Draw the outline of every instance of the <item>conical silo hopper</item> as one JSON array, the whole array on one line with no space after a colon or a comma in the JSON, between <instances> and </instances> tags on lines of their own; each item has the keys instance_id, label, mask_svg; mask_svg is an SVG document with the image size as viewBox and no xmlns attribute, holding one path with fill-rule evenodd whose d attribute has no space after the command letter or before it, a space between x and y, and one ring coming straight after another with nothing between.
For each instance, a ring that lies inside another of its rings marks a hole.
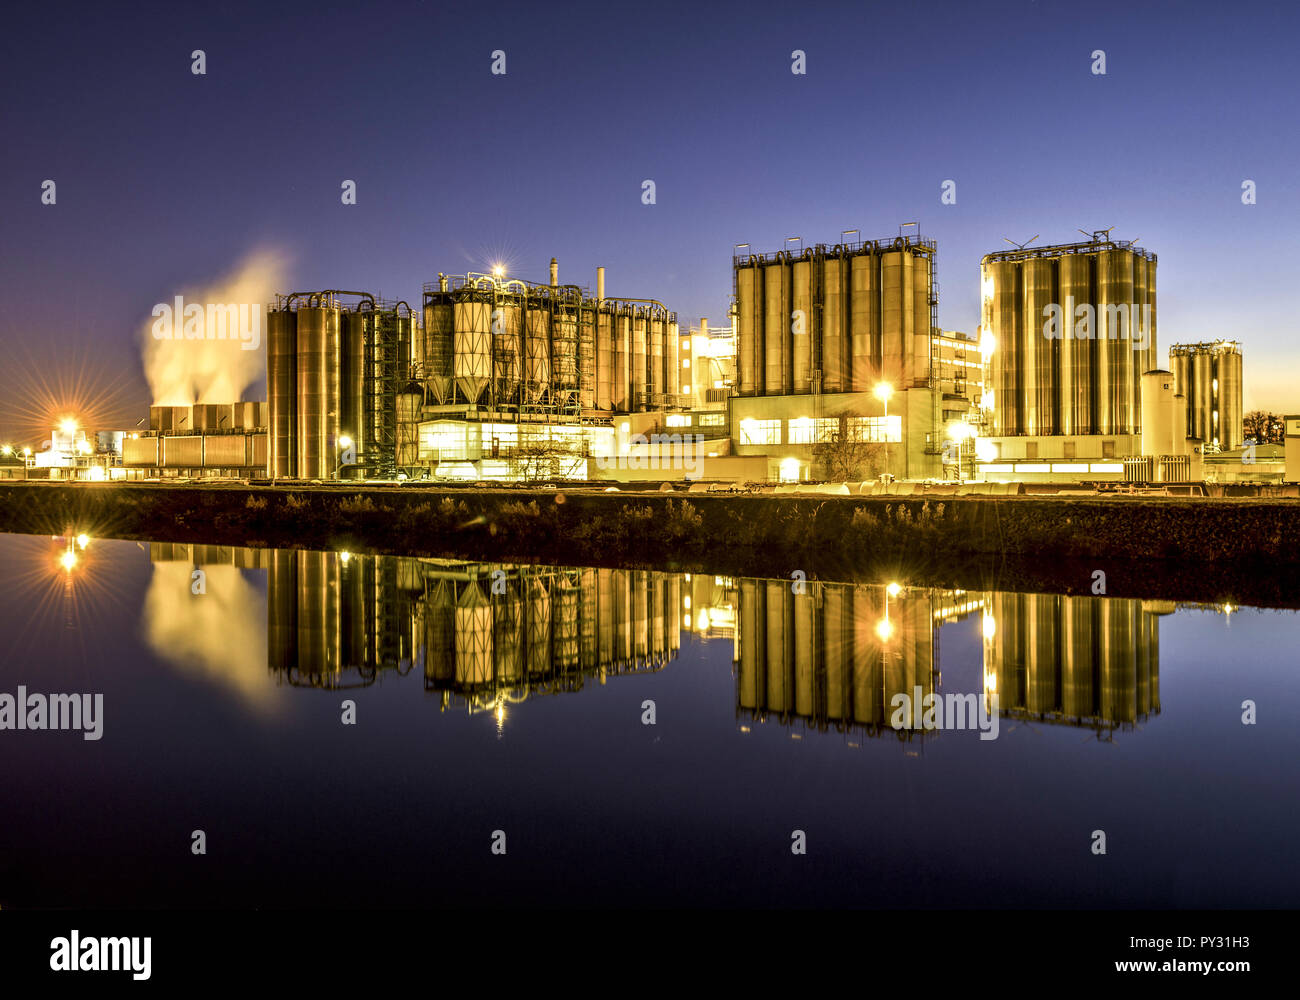
<instances>
[{"instance_id":1,"label":"conical silo hopper","mask_svg":"<svg viewBox=\"0 0 1300 1000\"><path fill-rule=\"evenodd\" d=\"M494 616L493 609L482 589L475 581L465 585L457 601L455 610L456 666L455 678L457 685L466 688L473 688L490 683L495 679L493 638Z\"/></svg>"},{"instance_id":2,"label":"conical silo hopper","mask_svg":"<svg viewBox=\"0 0 1300 1000\"><path fill-rule=\"evenodd\" d=\"M491 303L475 298L467 298L454 304L453 367L456 387L462 399L469 403L479 403L491 381L492 371Z\"/></svg>"}]
</instances>

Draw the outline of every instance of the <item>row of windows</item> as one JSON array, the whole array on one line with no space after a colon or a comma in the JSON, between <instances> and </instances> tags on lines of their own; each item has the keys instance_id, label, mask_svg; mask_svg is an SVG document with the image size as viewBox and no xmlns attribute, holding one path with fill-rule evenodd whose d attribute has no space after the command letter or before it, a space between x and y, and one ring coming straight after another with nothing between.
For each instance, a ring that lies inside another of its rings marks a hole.
<instances>
[{"instance_id":1,"label":"row of windows","mask_svg":"<svg viewBox=\"0 0 1300 1000\"><path fill-rule=\"evenodd\" d=\"M768 420L745 419L740 422L740 445L816 444L834 441L844 434L850 440L866 442L886 442L899 443L902 439L901 416L893 415L886 417L864 417L860 416L815 418L793 418L787 421L787 433L783 443L781 432L781 421L776 419Z\"/></svg>"}]
</instances>

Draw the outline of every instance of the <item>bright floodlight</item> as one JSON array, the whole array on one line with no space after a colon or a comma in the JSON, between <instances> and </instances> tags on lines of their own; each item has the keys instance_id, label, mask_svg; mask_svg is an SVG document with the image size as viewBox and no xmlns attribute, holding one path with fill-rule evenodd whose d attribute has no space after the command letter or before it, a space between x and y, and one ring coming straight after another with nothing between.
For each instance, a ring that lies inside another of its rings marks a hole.
<instances>
[{"instance_id":1,"label":"bright floodlight","mask_svg":"<svg viewBox=\"0 0 1300 1000\"><path fill-rule=\"evenodd\" d=\"M878 623L875 630L878 637L883 641L888 642L893 632L893 625L887 617L881 619Z\"/></svg>"},{"instance_id":2,"label":"bright floodlight","mask_svg":"<svg viewBox=\"0 0 1300 1000\"><path fill-rule=\"evenodd\" d=\"M881 382L876 385L874 389L875 396L883 401L887 401L892 394L892 386L886 382Z\"/></svg>"},{"instance_id":3,"label":"bright floodlight","mask_svg":"<svg viewBox=\"0 0 1300 1000\"><path fill-rule=\"evenodd\" d=\"M351 447L353 443L353 441L351 437L347 435L341 435L338 439L339 446L345 449Z\"/></svg>"},{"instance_id":4,"label":"bright floodlight","mask_svg":"<svg viewBox=\"0 0 1300 1000\"><path fill-rule=\"evenodd\" d=\"M495 277L499 278L504 276L505 272L504 266L500 264L493 265L493 273Z\"/></svg>"},{"instance_id":5,"label":"bright floodlight","mask_svg":"<svg viewBox=\"0 0 1300 1000\"><path fill-rule=\"evenodd\" d=\"M76 538L77 545L83 550L88 546L90 539L88 535L84 533L80 533Z\"/></svg>"},{"instance_id":6,"label":"bright floodlight","mask_svg":"<svg viewBox=\"0 0 1300 1000\"><path fill-rule=\"evenodd\" d=\"M890 597L897 597L901 590L901 588L899 584L895 582L891 582L887 587L887 592Z\"/></svg>"},{"instance_id":7,"label":"bright floodlight","mask_svg":"<svg viewBox=\"0 0 1300 1000\"><path fill-rule=\"evenodd\" d=\"M996 444L991 440L984 438L980 438L976 440L976 454L979 460L986 463L992 462L996 460L998 456L998 449Z\"/></svg>"},{"instance_id":8,"label":"bright floodlight","mask_svg":"<svg viewBox=\"0 0 1300 1000\"><path fill-rule=\"evenodd\" d=\"M4 445L2 449L0 449L5 455L9 455L13 453L13 448L9 445Z\"/></svg>"},{"instance_id":9,"label":"bright floodlight","mask_svg":"<svg viewBox=\"0 0 1300 1000\"><path fill-rule=\"evenodd\" d=\"M78 427L77 421L72 418L65 418L60 425L60 430L67 435L72 435L77 431Z\"/></svg>"}]
</instances>

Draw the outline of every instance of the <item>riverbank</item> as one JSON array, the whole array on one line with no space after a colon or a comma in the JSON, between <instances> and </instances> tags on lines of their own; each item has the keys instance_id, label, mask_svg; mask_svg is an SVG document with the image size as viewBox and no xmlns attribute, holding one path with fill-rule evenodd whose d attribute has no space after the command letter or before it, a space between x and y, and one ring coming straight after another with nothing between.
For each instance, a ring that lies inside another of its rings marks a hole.
<instances>
[{"instance_id":1,"label":"riverbank","mask_svg":"<svg viewBox=\"0 0 1300 1000\"><path fill-rule=\"evenodd\" d=\"M785 577L797 572L827 580L895 579L932 586L1095 594L1104 573L1105 595L1300 608L1300 501L1285 499L982 497L917 498L602 492L596 490L390 487L32 483L0 483L0 532L57 535L71 529L99 537L273 547L340 549L400 554Z\"/></svg>"}]
</instances>

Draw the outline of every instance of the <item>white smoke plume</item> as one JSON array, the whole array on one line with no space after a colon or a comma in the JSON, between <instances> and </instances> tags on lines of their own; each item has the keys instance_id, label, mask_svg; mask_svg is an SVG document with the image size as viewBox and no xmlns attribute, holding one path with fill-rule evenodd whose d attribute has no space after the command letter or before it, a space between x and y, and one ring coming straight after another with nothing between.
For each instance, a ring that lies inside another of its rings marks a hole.
<instances>
[{"instance_id":1,"label":"white smoke plume","mask_svg":"<svg viewBox=\"0 0 1300 1000\"><path fill-rule=\"evenodd\" d=\"M154 405L188 405L196 403L228 403L241 401L244 390L263 376L265 369L265 309L283 289L288 267L287 257L279 251L261 248L249 254L231 273L211 285L200 285L176 291L186 306L197 305L203 310L196 335L191 328L189 337L182 330L187 318L171 314L176 311L176 299L157 305L142 332L143 365ZM242 340L232 327L229 338L216 339L215 323L205 322L219 307L229 305L244 307L249 321L256 324L256 339L246 329Z\"/></svg>"}]
</instances>

